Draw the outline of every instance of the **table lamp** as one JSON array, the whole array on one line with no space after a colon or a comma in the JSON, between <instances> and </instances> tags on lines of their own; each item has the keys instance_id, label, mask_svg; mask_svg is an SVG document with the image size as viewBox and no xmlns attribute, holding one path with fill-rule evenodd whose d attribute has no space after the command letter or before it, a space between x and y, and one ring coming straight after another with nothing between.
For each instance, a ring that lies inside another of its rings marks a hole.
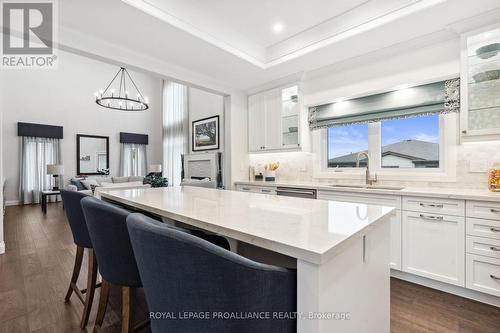
<instances>
[{"instance_id":1,"label":"table lamp","mask_svg":"<svg viewBox=\"0 0 500 333\"><path fill-rule=\"evenodd\" d=\"M153 164L149 166L149 173L161 173L162 171L162 165L160 164Z\"/></svg>"},{"instance_id":2,"label":"table lamp","mask_svg":"<svg viewBox=\"0 0 500 333\"><path fill-rule=\"evenodd\" d=\"M64 173L64 167L63 165L55 164L50 164L48 165L47 166L47 173L48 175L52 175L54 179L54 185L52 189L54 191L58 191L59 189L59 175L65 174Z\"/></svg>"}]
</instances>

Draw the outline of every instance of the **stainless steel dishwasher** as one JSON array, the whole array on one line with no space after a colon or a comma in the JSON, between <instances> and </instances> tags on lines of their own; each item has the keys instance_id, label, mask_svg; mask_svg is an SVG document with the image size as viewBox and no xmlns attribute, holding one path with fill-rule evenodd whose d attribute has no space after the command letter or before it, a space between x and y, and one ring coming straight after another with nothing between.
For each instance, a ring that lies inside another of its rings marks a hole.
<instances>
[{"instance_id":1,"label":"stainless steel dishwasher","mask_svg":"<svg viewBox=\"0 0 500 333\"><path fill-rule=\"evenodd\" d=\"M303 198L316 199L317 197L317 190L315 189L300 188L288 187L277 187L276 191L277 195L281 196L285 196Z\"/></svg>"}]
</instances>

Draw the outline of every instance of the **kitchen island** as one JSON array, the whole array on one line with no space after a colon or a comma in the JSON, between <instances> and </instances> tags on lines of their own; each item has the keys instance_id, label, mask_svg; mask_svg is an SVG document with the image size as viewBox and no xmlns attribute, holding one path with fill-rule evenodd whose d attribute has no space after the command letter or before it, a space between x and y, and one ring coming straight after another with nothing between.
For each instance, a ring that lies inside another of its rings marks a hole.
<instances>
[{"instance_id":1,"label":"kitchen island","mask_svg":"<svg viewBox=\"0 0 500 333\"><path fill-rule=\"evenodd\" d=\"M297 308L298 314L297 333L326 332L390 332L390 285L389 252L390 234L389 221L394 208L384 206L286 197L191 187L171 187L167 188L116 190L100 193L103 199L179 222L297 259Z\"/></svg>"}]
</instances>

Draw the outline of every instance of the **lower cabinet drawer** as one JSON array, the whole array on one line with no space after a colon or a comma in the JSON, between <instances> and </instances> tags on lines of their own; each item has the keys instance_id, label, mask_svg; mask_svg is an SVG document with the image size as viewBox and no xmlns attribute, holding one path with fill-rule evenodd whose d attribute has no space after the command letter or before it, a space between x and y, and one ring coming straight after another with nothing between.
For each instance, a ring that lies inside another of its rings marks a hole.
<instances>
[{"instance_id":1,"label":"lower cabinet drawer","mask_svg":"<svg viewBox=\"0 0 500 333\"><path fill-rule=\"evenodd\" d=\"M467 257L467 272L466 287L475 290L500 297L500 259L493 258L471 254L467 254L466 259Z\"/></svg>"},{"instance_id":2,"label":"lower cabinet drawer","mask_svg":"<svg viewBox=\"0 0 500 333\"><path fill-rule=\"evenodd\" d=\"M482 255L494 258L500 259L500 240L485 238L481 237L467 236L466 243L466 251L471 254Z\"/></svg>"},{"instance_id":3,"label":"lower cabinet drawer","mask_svg":"<svg viewBox=\"0 0 500 333\"><path fill-rule=\"evenodd\" d=\"M491 238L500 240L500 221L484 219L473 218L467 217L466 220L466 229L467 235L483 237Z\"/></svg>"},{"instance_id":4,"label":"lower cabinet drawer","mask_svg":"<svg viewBox=\"0 0 500 333\"><path fill-rule=\"evenodd\" d=\"M441 214L459 216L465 216L465 201L463 200L450 199L429 197L419 197L403 196L402 203L402 209L406 211L412 211L429 213L434 214Z\"/></svg>"},{"instance_id":5,"label":"lower cabinet drawer","mask_svg":"<svg viewBox=\"0 0 500 333\"><path fill-rule=\"evenodd\" d=\"M468 200L466 206L466 213L468 217L482 218L496 220L500 221L500 202L492 202L474 201Z\"/></svg>"},{"instance_id":6,"label":"lower cabinet drawer","mask_svg":"<svg viewBox=\"0 0 500 333\"><path fill-rule=\"evenodd\" d=\"M242 185L237 185L235 190L239 191L257 193L267 194L276 195L276 188L272 187L262 186Z\"/></svg>"}]
</instances>

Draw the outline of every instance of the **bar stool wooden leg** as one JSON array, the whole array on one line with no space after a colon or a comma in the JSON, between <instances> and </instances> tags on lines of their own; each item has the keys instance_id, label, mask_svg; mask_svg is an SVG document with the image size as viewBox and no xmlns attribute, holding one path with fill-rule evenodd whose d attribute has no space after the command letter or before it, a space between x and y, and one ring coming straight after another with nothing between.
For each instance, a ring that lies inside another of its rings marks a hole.
<instances>
[{"instance_id":1,"label":"bar stool wooden leg","mask_svg":"<svg viewBox=\"0 0 500 333\"><path fill-rule=\"evenodd\" d=\"M84 252L84 248L82 247L77 246L77 248L74 267L69 287L67 293L65 297L65 302L69 301L70 298L76 285L81 268L83 257Z\"/></svg>"},{"instance_id":2,"label":"bar stool wooden leg","mask_svg":"<svg viewBox=\"0 0 500 333\"><path fill-rule=\"evenodd\" d=\"M101 286L99 303L98 310L94 327L93 332L94 333L99 333L101 330L102 324L104 320L105 315L108 302L110 287L110 286L109 282L103 279L102 282Z\"/></svg>"},{"instance_id":3,"label":"bar stool wooden leg","mask_svg":"<svg viewBox=\"0 0 500 333\"><path fill-rule=\"evenodd\" d=\"M134 292L133 288L127 287L122 287L122 328L121 332L124 333L133 332L134 330L133 321L134 323Z\"/></svg>"},{"instance_id":4,"label":"bar stool wooden leg","mask_svg":"<svg viewBox=\"0 0 500 333\"><path fill-rule=\"evenodd\" d=\"M93 249L89 249L88 266L88 271L87 288L85 292L86 296L84 304L84 308L80 325L82 329L87 325L95 293L98 267L96 257Z\"/></svg>"}]
</instances>

